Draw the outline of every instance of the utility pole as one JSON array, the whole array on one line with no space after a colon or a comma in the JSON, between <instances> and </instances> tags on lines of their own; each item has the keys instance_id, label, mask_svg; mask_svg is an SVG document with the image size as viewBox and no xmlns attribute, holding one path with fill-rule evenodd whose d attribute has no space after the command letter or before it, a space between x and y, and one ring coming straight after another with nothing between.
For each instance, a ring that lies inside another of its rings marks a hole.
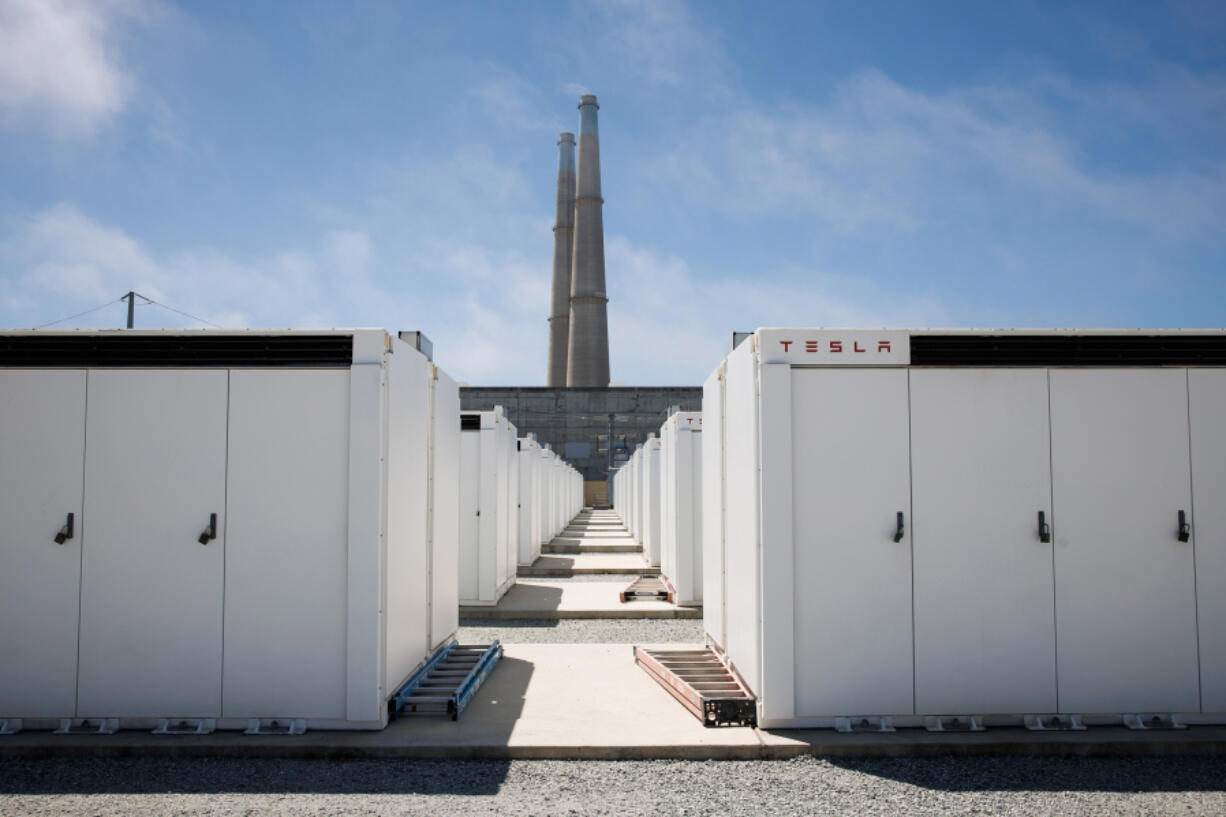
<instances>
[{"instance_id":1,"label":"utility pole","mask_svg":"<svg viewBox=\"0 0 1226 817\"><path fill-rule=\"evenodd\" d=\"M130 329L134 328L134 301L136 294L134 291L129 291L121 300L126 299L128 303L127 318L127 323L126 328Z\"/></svg>"}]
</instances>

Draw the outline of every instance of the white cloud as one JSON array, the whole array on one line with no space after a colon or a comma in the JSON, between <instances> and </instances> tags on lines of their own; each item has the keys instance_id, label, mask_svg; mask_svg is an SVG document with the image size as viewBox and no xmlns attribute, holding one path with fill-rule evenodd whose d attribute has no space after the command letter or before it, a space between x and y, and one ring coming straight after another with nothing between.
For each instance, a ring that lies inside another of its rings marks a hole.
<instances>
[{"instance_id":1,"label":"white cloud","mask_svg":"<svg viewBox=\"0 0 1226 817\"><path fill-rule=\"evenodd\" d=\"M715 33L705 28L691 14L689 4L681 0L608 0L596 7L602 19L600 39L620 58L618 62L627 71L653 85L678 90L699 84L713 90L721 84L717 80L728 73L728 62ZM583 44L589 48L596 45L585 39Z\"/></svg>"},{"instance_id":2,"label":"white cloud","mask_svg":"<svg viewBox=\"0 0 1226 817\"><path fill-rule=\"evenodd\" d=\"M275 325L304 325L322 306L333 305L332 281L342 284L363 276L371 254L369 238L359 231L340 231L322 236L320 246L309 252L285 251L247 264L211 249L182 250L161 258L122 229L100 223L69 204L59 204L26 219L15 233L0 242L0 257L17 275L5 278L0 293L0 319L11 325L27 326L43 324L119 297L129 289L212 323L237 327L270 320ZM171 312L150 307L142 309L137 324L164 328L199 324ZM120 312L99 312L61 325L83 327L114 326ZM336 286L342 298L350 289Z\"/></svg>"},{"instance_id":3,"label":"white cloud","mask_svg":"<svg viewBox=\"0 0 1226 817\"><path fill-rule=\"evenodd\" d=\"M135 81L121 54L125 36L133 25L148 23L157 16L159 8L153 0L0 0L0 113L10 126L32 122L61 139L87 138L123 110L130 99Z\"/></svg>"},{"instance_id":4,"label":"white cloud","mask_svg":"<svg viewBox=\"0 0 1226 817\"><path fill-rule=\"evenodd\" d=\"M481 113L502 128L508 127L525 130L557 131L561 126L562 119L557 111L546 108L543 93L538 87L512 71L491 65L486 72L493 76L469 90L469 95L475 99Z\"/></svg>"},{"instance_id":5,"label":"white cloud","mask_svg":"<svg viewBox=\"0 0 1226 817\"><path fill-rule=\"evenodd\" d=\"M124 320L124 308L116 302L129 289L202 319L197 321L154 306L141 306L136 317L137 326L176 328L210 323L228 327L293 327L382 326L390 330L421 329L435 341L440 364L457 377L476 383L536 383L544 378L548 268L513 250L499 250L443 239L423 244L415 255L386 260L369 230L349 228L324 233L313 246L282 249L248 261L205 246L157 254L124 230L98 222L68 204L59 204L22 221L10 236L0 236L0 262L15 274L0 278L0 325L38 326L111 301L116 306L56 325L63 328L116 327Z\"/></svg>"},{"instance_id":6,"label":"white cloud","mask_svg":"<svg viewBox=\"0 0 1226 817\"><path fill-rule=\"evenodd\" d=\"M635 245L621 236L610 236L606 241L607 269L616 274L609 310L612 379L637 385L700 384L726 353L733 331L751 331L763 326L806 326L851 327L896 326L921 327L949 324L945 309L938 299L925 296L899 296L886 293L869 279L835 275L813 269L758 270L739 278L713 278L693 271L681 257Z\"/></svg>"},{"instance_id":7,"label":"white cloud","mask_svg":"<svg viewBox=\"0 0 1226 817\"><path fill-rule=\"evenodd\" d=\"M1102 133L1084 134L1070 124L1079 118L1055 107L1072 103L1085 119L1101 120L1109 107L1114 117L1157 128L1182 117L1207 134L1226 126L1226 99L1220 85L1173 72L1158 77L1153 85L1132 89L1112 87L1099 94L1093 89L1046 77L1035 83L965 88L934 94L905 86L877 70L847 77L827 103L742 104L702 119L682 149L658 160L656 166L699 199L715 202L733 216L782 213L814 216L842 230L855 231L873 225L914 231L936 221L990 216L1008 222L1016 211L1039 213L1048 211L1139 227L1165 238L1221 236L1226 208L1226 161L1197 162L1196 154L1180 152L1163 165L1144 171L1092 165L1087 144ZM1058 103L1048 97L1055 84L1061 97ZM1166 116L1151 113L1162 99Z\"/></svg>"}]
</instances>

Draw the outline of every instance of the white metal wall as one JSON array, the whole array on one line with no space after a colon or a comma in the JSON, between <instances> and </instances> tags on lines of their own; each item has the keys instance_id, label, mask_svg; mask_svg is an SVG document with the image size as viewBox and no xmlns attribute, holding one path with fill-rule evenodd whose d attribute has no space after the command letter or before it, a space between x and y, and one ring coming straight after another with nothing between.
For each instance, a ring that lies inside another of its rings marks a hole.
<instances>
[{"instance_id":1,"label":"white metal wall","mask_svg":"<svg viewBox=\"0 0 1226 817\"><path fill-rule=\"evenodd\" d=\"M1176 541L1177 511L1192 512L1186 370L1051 370L1052 457L1059 693L1061 708L1073 712L1198 712L1199 708L1193 542Z\"/></svg>"},{"instance_id":2,"label":"white metal wall","mask_svg":"<svg viewBox=\"0 0 1226 817\"><path fill-rule=\"evenodd\" d=\"M460 465L460 414L461 406L458 383L437 367L433 367L432 410L432 453L431 458L432 582L430 639L432 648L439 646L453 635L458 627L459 585Z\"/></svg>"},{"instance_id":3,"label":"white metal wall","mask_svg":"<svg viewBox=\"0 0 1226 817\"><path fill-rule=\"evenodd\" d=\"M676 412L661 427L659 457L659 554L661 573L673 583L678 603L690 605L700 603L702 598L702 558L701 535L702 518L700 474L701 446L701 414L696 412Z\"/></svg>"},{"instance_id":4,"label":"white metal wall","mask_svg":"<svg viewBox=\"0 0 1226 817\"><path fill-rule=\"evenodd\" d=\"M486 582L492 585L494 571L490 557L485 554L481 546L481 535L479 510L482 485L480 451L480 430L463 430L460 436L460 510L459 529L460 537L459 560L459 596L461 600L479 599L482 583L483 557L485 561Z\"/></svg>"},{"instance_id":5,"label":"white metal wall","mask_svg":"<svg viewBox=\"0 0 1226 817\"><path fill-rule=\"evenodd\" d=\"M519 475L519 513L518 564L531 565L540 555L541 537L539 527L539 506L540 502L539 477L541 459L538 445L534 439L528 437L519 439L518 461Z\"/></svg>"},{"instance_id":6,"label":"white metal wall","mask_svg":"<svg viewBox=\"0 0 1226 817\"><path fill-rule=\"evenodd\" d=\"M898 369L825 371L795 368L791 375L792 451L805 454L793 457L794 570L793 577L795 642L806 647L795 652L795 712L799 715L875 713L904 715L913 712L911 598L910 497L906 371ZM893 542L897 512L904 512L904 536L900 542ZM776 622L764 619L770 633ZM775 543L764 539L764 548Z\"/></svg>"},{"instance_id":7,"label":"white metal wall","mask_svg":"<svg viewBox=\"0 0 1226 817\"><path fill-rule=\"evenodd\" d=\"M743 343L726 359L724 375L726 386L723 421L725 437L724 466L725 483L724 550L725 575L737 579L725 582L724 649L751 689L761 690L762 675L760 669L761 608L759 558L759 519L760 483L758 479L758 405L756 397L756 374L751 344ZM704 419L718 407L707 405L704 393ZM790 639L786 648L792 650Z\"/></svg>"},{"instance_id":8,"label":"white metal wall","mask_svg":"<svg viewBox=\"0 0 1226 817\"><path fill-rule=\"evenodd\" d=\"M708 637L720 649L726 649L726 633L725 618L727 610L725 583L725 552L724 523L725 512L724 479L726 472L724 450L724 365L722 365L708 377L703 386L703 411L704 429L701 439L703 468L701 472L702 514L701 538L704 629Z\"/></svg>"},{"instance_id":9,"label":"white metal wall","mask_svg":"<svg viewBox=\"0 0 1226 817\"><path fill-rule=\"evenodd\" d=\"M659 438L652 436L644 446L644 476L643 480L644 524L643 534L644 558L649 565L660 566L661 494L661 466Z\"/></svg>"},{"instance_id":10,"label":"white metal wall","mask_svg":"<svg viewBox=\"0 0 1226 817\"><path fill-rule=\"evenodd\" d=\"M1191 369L1189 373L1189 399L1192 451L1192 478L1195 528L1193 534L1196 563L1202 712L1226 712L1226 423L1226 370Z\"/></svg>"},{"instance_id":11,"label":"white metal wall","mask_svg":"<svg viewBox=\"0 0 1226 817\"><path fill-rule=\"evenodd\" d=\"M222 612L225 529L226 442L228 373L223 370L96 370L89 372L82 552L81 621L78 678L78 713L87 718L136 716L149 713L208 718L221 716ZM197 539L217 513L218 537L202 546Z\"/></svg>"},{"instance_id":12,"label":"white metal wall","mask_svg":"<svg viewBox=\"0 0 1226 817\"><path fill-rule=\"evenodd\" d=\"M1053 545L1039 541L1038 513L1051 525L1051 476L1047 373L1041 369L915 369L910 372L911 435L915 542L914 547L916 699L919 712L1058 712L1056 696Z\"/></svg>"},{"instance_id":13,"label":"white metal wall","mask_svg":"<svg viewBox=\"0 0 1226 817\"><path fill-rule=\"evenodd\" d=\"M501 407L479 413L481 429L461 432L461 498L460 603L466 605L494 605L513 583L518 559L518 522L512 520L510 510L518 501L518 492L512 502L512 471L518 473L518 459L513 457L515 429L503 416ZM511 536L513 523L516 536Z\"/></svg>"},{"instance_id":14,"label":"white metal wall","mask_svg":"<svg viewBox=\"0 0 1226 817\"><path fill-rule=\"evenodd\" d=\"M316 717L344 720L346 699L348 486L350 377L347 370L302 371L238 370L231 372L225 558L225 607L224 718L294 717L294 713L310 712ZM406 643L389 653L392 662L418 660L425 650L424 637L403 633L410 598L420 604L428 589L419 581L389 603L388 631ZM389 572L402 559L416 566L417 558L398 547L389 549ZM270 577L292 592L270 589ZM398 472L409 463L392 463Z\"/></svg>"},{"instance_id":15,"label":"white metal wall","mask_svg":"<svg viewBox=\"0 0 1226 817\"><path fill-rule=\"evenodd\" d=\"M660 428L659 435L660 446L659 455L659 483L658 502L660 523L658 540L660 569L662 574L675 584L676 562L676 541L675 508L677 500L676 484L673 474L676 464L676 424L672 417L676 415L671 415Z\"/></svg>"},{"instance_id":16,"label":"white metal wall","mask_svg":"<svg viewBox=\"0 0 1226 817\"><path fill-rule=\"evenodd\" d=\"M82 370L0 370L0 519L4 519L4 532L0 539L0 656L0 717L59 717L76 712L80 568L84 531L82 506L86 411L86 372ZM53 537L66 526L68 514L74 514L74 536L57 545Z\"/></svg>"},{"instance_id":17,"label":"white metal wall","mask_svg":"<svg viewBox=\"0 0 1226 817\"><path fill-rule=\"evenodd\" d=\"M539 512L541 520L540 544L546 544L551 541L555 533L553 522L553 493L552 488L553 478L551 461L554 453L545 445L540 450L539 476L540 498L540 508Z\"/></svg>"},{"instance_id":18,"label":"white metal wall","mask_svg":"<svg viewBox=\"0 0 1226 817\"><path fill-rule=\"evenodd\" d=\"M519 488L520 460L518 449L518 435L514 426L505 420L504 441L506 460L507 486L506 543L508 554L508 571L514 573L519 562L520 550L519 540L520 492Z\"/></svg>"}]
</instances>

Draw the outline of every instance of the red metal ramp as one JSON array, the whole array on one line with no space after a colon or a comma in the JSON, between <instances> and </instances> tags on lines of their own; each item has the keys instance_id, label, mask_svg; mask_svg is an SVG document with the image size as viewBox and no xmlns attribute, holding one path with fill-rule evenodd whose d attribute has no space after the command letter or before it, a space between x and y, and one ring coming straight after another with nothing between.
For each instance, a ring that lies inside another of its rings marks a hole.
<instances>
[{"instance_id":1,"label":"red metal ramp","mask_svg":"<svg viewBox=\"0 0 1226 817\"><path fill-rule=\"evenodd\" d=\"M735 671L720 655L710 648L683 650L634 647L635 661L706 726L756 725L756 697L748 690Z\"/></svg>"}]
</instances>

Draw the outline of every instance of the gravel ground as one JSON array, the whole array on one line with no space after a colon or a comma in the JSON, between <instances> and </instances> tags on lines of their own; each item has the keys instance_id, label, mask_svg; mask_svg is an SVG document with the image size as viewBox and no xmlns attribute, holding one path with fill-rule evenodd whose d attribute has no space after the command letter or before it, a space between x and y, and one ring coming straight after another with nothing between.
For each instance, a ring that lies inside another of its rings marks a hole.
<instances>
[{"instance_id":1,"label":"gravel ground","mask_svg":"<svg viewBox=\"0 0 1226 817\"><path fill-rule=\"evenodd\" d=\"M595 643L630 644L682 643L702 644L704 640L703 622L699 619L564 619L553 621L521 619L495 620L461 619L457 639L462 643L489 643L496 638L507 644L559 643L564 644Z\"/></svg>"},{"instance_id":2,"label":"gravel ground","mask_svg":"<svg viewBox=\"0 0 1226 817\"><path fill-rule=\"evenodd\" d=\"M768 814L927 815L968 814L1017 815L1226 815L1226 759L1126 759L968 758L841 760L802 759L775 762L591 761L378 761L192 760L147 758L128 760L42 760L0 759L0 815L53 814L60 815L287 814L574 815L660 814L665 815Z\"/></svg>"}]
</instances>

